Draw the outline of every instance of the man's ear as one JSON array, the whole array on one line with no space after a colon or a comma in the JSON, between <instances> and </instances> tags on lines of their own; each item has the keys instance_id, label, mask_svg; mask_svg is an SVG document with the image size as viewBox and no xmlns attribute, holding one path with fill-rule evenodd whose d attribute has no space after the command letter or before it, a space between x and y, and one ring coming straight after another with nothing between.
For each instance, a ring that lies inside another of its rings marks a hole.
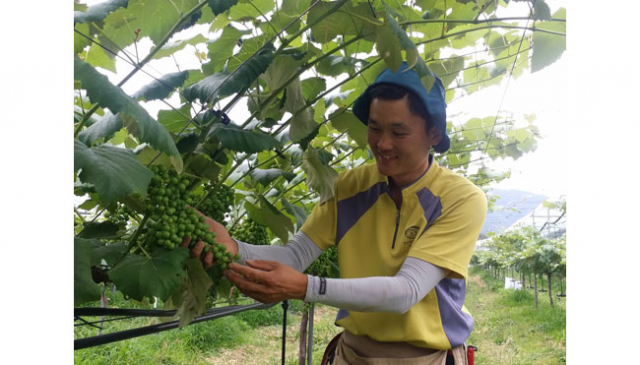
<instances>
[{"instance_id":1,"label":"man's ear","mask_svg":"<svg viewBox=\"0 0 640 365\"><path fill-rule=\"evenodd\" d=\"M427 134L431 141L431 146L435 146L442 140L443 136L440 130L435 126L431 126L427 133Z\"/></svg>"}]
</instances>

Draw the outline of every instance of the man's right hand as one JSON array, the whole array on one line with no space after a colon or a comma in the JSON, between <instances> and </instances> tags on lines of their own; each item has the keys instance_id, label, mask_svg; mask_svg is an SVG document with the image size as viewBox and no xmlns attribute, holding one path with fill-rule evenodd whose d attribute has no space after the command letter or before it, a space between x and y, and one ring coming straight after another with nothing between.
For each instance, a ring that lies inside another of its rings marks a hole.
<instances>
[{"instance_id":1,"label":"man's right hand","mask_svg":"<svg viewBox=\"0 0 640 365\"><path fill-rule=\"evenodd\" d=\"M221 224L208 217L205 216L205 223L206 223L210 232L214 232L216 234L215 241L226 246L226 251L230 252L234 257L238 252L237 243L231 238L226 228ZM200 258L203 264L203 267L206 269L212 266L214 262L214 257L212 251L207 252L202 258L201 255L204 248L204 242L198 241L190 251L190 256L193 258ZM180 246L184 247L188 247L192 237L184 237ZM198 215L204 216L202 213L197 210Z\"/></svg>"}]
</instances>

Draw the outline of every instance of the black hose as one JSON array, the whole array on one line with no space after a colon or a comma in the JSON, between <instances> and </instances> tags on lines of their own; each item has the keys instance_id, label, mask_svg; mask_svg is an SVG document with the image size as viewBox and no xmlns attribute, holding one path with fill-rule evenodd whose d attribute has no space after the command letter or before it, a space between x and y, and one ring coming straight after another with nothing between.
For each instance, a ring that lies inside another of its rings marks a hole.
<instances>
[{"instance_id":1,"label":"black hose","mask_svg":"<svg viewBox=\"0 0 640 365\"><path fill-rule=\"evenodd\" d=\"M282 346L282 365L285 365L285 356L286 350L285 352L286 338L286 334L287 314L287 310L289 305L287 300L286 300L282 302L283 314L283 325Z\"/></svg>"}]
</instances>

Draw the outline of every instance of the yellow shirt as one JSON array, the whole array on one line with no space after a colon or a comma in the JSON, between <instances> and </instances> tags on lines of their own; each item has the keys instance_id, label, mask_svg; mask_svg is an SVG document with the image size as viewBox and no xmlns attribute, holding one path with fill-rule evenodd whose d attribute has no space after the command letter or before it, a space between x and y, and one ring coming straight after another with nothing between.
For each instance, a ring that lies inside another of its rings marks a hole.
<instances>
[{"instance_id":1,"label":"yellow shirt","mask_svg":"<svg viewBox=\"0 0 640 365\"><path fill-rule=\"evenodd\" d=\"M358 278L374 276L395 276L408 256L420 259L452 272L429 293L408 311L401 315L385 312L361 312L340 310L336 323L355 335L366 335L375 340L389 342L403 341L417 346L438 349L449 349L464 343L473 328L473 318L463 306L466 288L467 268L486 214L487 204L484 192L466 179L438 165L430 155L430 166L426 173L415 182L402 189L402 208L397 209L391 197L387 177L378 173L376 164L369 164L341 173L337 181L334 198L322 204L317 204L301 229L310 238L323 250L337 244L341 278Z\"/></svg>"}]
</instances>

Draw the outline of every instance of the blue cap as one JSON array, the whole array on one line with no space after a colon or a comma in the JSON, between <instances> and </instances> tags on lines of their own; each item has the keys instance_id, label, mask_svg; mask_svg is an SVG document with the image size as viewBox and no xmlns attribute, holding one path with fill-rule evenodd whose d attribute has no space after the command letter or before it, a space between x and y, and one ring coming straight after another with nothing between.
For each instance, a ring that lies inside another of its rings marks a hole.
<instances>
[{"instance_id":1,"label":"blue cap","mask_svg":"<svg viewBox=\"0 0 640 365\"><path fill-rule=\"evenodd\" d=\"M446 110L445 93L443 85L440 79L434 75L435 81L431 89L428 93L416 72L412 69L408 69L406 62L403 62L398 71L394 73L388 68L381 73L372 84L368 86L364 93L359 96L354 103L352 110L358 119L366 125L368 124L371 98L368 94L369 90L376 85L383 84L391 84L402 87L413 92L423 103L427 111L427 115L422 116L425 120L429 119L439 129L442 134L442 139L437 145L433 146L435 151L441 153L446 152L450 146L450 140L447 134L446 125Z\"/></svg>"}]
</instances>

